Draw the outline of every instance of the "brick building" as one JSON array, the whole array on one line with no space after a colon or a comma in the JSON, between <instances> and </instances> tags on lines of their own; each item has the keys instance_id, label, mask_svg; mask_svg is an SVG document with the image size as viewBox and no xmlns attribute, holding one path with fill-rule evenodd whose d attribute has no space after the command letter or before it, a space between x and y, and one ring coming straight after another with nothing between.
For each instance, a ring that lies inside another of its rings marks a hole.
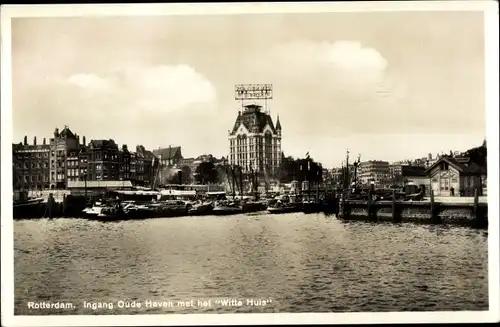
<instances>
[{"instance_id":1,"label":"brick building","mask_svg":"<svg viewBox=\"0 0 500 327\"><path fill-rule=\"evenodd\" d=\"M121 180L130 180L131 178L131 154L129 150L127 145L122 145L121 149L118 153L118 158L119 172L118 179Z\"/></svg>"},{"instance_id":2,"label":"brick building","mask_svg":"<svg viewBox=\"0 0 500 327\"><path fill-rule=\"evenodd\" d=\"M86 181L125 181L129 180L135 185L152 187L157 179L159 162L153 152L146 150L143 145L138 145L135 152L130 151L125 144L120 149L113 139L105 140L93 140L86 145L85 136L80 144L80 137L66 126L61 132L56 127L53 137L47 143L45 138L42 144L37 144L35 138L32 144L28 144L26 136L23 143L13 144L12 148L13 160L13 185L14 189L32 190L37 189L66 189L69 182ZM170 159L173 164L177 164L181 158L179 146L171 150L169 155L163 156L164 161Z\"/></svg>"},{"instance_id":3,"label":"brick building","mask_svg":"<svg viewBox=\"0 0 500 327\"><path fill-rule=\"evenodd\" d=\"M88 150L89 153L88 158L88 173L87 180L94 180L99 181L103 180L108 181L112 180L114 181L119 180L119 174L120 170L119 165L119 152L118 145L111 139L107 140L93 140L89 143Z\"/></svg>"},{"instance_id":4,"label":"brick building","mask_svg":"<svg viewBox=\"0 0 500 327\"><path fill-rule=\"evenodd\" d=\"M68 176L68 162L67 158L70 151L74 156L74 151L78 151L81 146L79 140L79 136L73 133L68 126L66 126L60 133L58 128L55 129L53 136L50 140L50 188L53 189L65 189L67 184Z\"/></svg>"},{"instance_id":5,"label":"brick building","mask_svg":"<svg viewBox=\"0 0 500 327\"><path fill-rule=\"evenodd\" d=\"M145 149L144 145L136 145L136 153L140 159L142 166L141 170L141 174L138 174L139 180L138 184L148 187L153 187L157 179L158 173L157 175L159 163L158 159L154 153L150 151Z\"/></svg>"},{"instance_id":6,"label":"brick building","mask_svg":"<svg viewBox=\"0 0 500 327\"><path fill-rule=\"evenodd\" d=\"M32 144L28 144L27 139L25 135L23 143L13 144L12 148L13 172L13 190L35 190L48 189L50 184L50 170L49 166L50 158L50 145L46 144L46 139L43 139L43 144L38 144L35 136Z\"/></svg>"}]
</instances>

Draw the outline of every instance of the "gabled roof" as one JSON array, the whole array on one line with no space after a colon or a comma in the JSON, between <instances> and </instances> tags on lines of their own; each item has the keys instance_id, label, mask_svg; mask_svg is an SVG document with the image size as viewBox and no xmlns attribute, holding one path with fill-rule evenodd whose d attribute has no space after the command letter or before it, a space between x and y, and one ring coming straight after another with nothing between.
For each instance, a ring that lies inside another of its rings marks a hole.
<instances>
[{"instance_id":1,"label":"gabled roof","mask_svg":"<svg viewBox=\"0 0 500 327\"><path fill-rule=\"evenodd\" d=\"M150 150L145 150L144 153L144 157L147 159L151 159L156 158L156 157L153 152L149 151Z\"/></svg>"},{"instance_id":2,"label":"gabled roof","mask_svg":"<svg viewBox=\"0 0 500 327\"><path fill-rule=\"evenodd\" d=\"M260 110L261 106L257 105L247 105L245 110L239 113L232 130L231 135L235 134L242 123L248 131L252 133L263 133L265 126L268 124L273 133L276 133L276 129L270 115L261 111Z\"/></svg>"},{"instance_id":3,"label":"gabled roof","mask_svg":"<svg viewBox=\"0 0 500 327\"><path fill-rule=\"evenodd\" d=\"M110 139L111 140L91 140L89 144L90 147L98 148L103 147L112 147L118 149L118 147L114 140Z\"/></svg>"},{"instance_id":4,"label":"gabled roof","mask_svg":"<svg viewBox=\"0 0 500 327\"><path fill-rule=\"evenodd\" d=\"M425 177L427 176L425 167L416 166L402 165L401 168L401 175L405 177Z\"/></svg>"},{"instance_id":5,"label":"gabled roof","mask_svg":"<svg viewBox=\"0 0 500 327\"><path fill-rule=\"evenodd\" d=\"M446 162L453 167L458 170L461 174L466 175L478 175L486 173L486 168L482 167L475 163L470 161L463 157L461 158L455 158L447 156L443 156L427 169L425 173L428 173L441 163Z\"/></svg>"},{"instance_id":6,"label":"gabled roof","mask_svg":"<svg viewBox=\"0 0 500 327\"><path fill-rule=\"evenodd\" d=\"M181 155L181 147L179 146L175 147L162 148L153 150L153 154L158 157L159 157L160 155L162 160L175 158L176 155Z\"/></svg>"},{"instance_id":7,"label":"gabled roof","mask_svg":"<svg viewBox=\"0 0 500 327\"><path fill-rule=\"evenodd\" d=\"M60 137L74 138L76 137L74 133L70 130L68 126L64 126L66 127L59 133Z\"/></svg>"}]
</instances>

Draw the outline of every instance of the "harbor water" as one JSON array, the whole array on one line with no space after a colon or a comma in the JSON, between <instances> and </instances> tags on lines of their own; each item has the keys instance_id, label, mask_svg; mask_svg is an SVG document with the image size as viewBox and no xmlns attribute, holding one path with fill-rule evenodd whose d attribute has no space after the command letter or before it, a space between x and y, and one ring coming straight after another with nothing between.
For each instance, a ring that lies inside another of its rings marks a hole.
<instances>
[{"instance_id":1,"label":"harbor water","mask_svg":"<svg viewBox=\"0 0 500 327\"><path fill-rule=\"evenodd\" d=\"M461 227L385 223L347 222L321 214L292 213L279 215L257 214L251 215L187 217L113 222L86 221L82 219L22 220L14 222L15 272L15 315L70 314L117 314L275 312L352 312L474 310L488 310L487 231ZM64 302L73 304L70 308L29 309L29 303ZM176 305L181 301L192 301L195 306ZM163 306L151 306L153 302L163 303ZM103 305L114 302L112 309Z\"/></svg>"}]
</instances>

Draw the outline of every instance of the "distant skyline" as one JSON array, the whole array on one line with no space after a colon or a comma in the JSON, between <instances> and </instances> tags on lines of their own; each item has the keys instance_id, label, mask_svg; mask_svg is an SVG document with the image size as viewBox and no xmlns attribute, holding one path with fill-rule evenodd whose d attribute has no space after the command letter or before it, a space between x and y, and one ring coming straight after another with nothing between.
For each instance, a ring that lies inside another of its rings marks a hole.
<instances>
[{"instance_id":1,"label":"distant skyline","mask_svg":"<svg viewBox=\"0 0 500 327\"><path fill-rule=\"evenodd\" d=\"M210 153L218 157L228 156L228 130L233 127L240 105L234 98L234 83L273 83L275 99L268 102L274 122L278 113L283 129L282 149L287 156L303 157L307 152L327 168L341 165L348 147L353 161L360 152L362 161L374 159L392 161L417 158L452 150L464 151L481 144L486 137L485 104L483 14L479 12L384 12L177 16L148 17L64 18L15 18L12 22L13 98L13 143L21 142L26 134L29 142L51 137L55 128L69 125L70 129L87 139L112 139L133 149L140 143L150 150L160 147L181 146L185 158Z\"/></svg>"}]
</instances>

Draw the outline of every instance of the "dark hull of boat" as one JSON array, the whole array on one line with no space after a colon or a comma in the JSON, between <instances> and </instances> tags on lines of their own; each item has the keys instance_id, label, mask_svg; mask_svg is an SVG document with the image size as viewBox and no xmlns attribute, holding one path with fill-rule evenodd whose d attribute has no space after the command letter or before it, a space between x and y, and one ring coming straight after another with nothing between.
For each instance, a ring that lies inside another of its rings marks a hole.
<instances>
[{"instance_id":1,"label":"dark hull of boat","mask_svg":"<svg viewBox=\"0 0 500 327\"><path fill-rule=\"evenodd\" d=\"M267 208L267 211L271 214L279 214L288 213L301 212L302 210L302 208L298 205L296 206L277 207L271 207Z\"/></svg>"},{"instance_id":2,"label":"dark hull of boat","mask_svg":"<svg viewBox=\"0 0 500 327\"><path fill-rule=\"evenodd\" d=\"M175 217L186 216L188 213L187 209L173 209L171 210L157 210L159 211L151 210L133 210L129 211L124 215L129 219L137 219L160 218L166 218Z\"/></svg>"},{"instance_id":3,"label":"dark hull of boat","mask_svg":"<svg viewBox=\"0 0 500 327\"><path fill-rule=\"evenodd\" d=\"M113 212L103 212L99 215L91 214L86 214L84 217L85 219L101 221L111 221L132 220L136 220L156 218L167 218L176 217L187 216L188 210L184 208L177 209L168 209L164 210L142 209L133 210L122 212L123 211Z\"/></svg>"},{"instance_id":4,"label":"dark hull of boat","mask_svg":"<svg viewBox=\"0 0 500 327\"><path fill-rule=\"evenodd\" d=\"M188 211L188 215L193 216L208 215L212 213L214 208L210 205L208 206L203 206L189 209Z\"/></svg>"},{"instance_id":5,"label":"dark hull of boat","mask_svg":"<svg viewBox=\"0 0 500 327\"><path fill-rule=\"evenodd\" d=\"M212 212L215 215L220 215L218 216L225 215L234 215L243 213L243 210L240 208L236 209L232 208L214 208Z\"/></svg>"},{"instance_id":6,"label":"dark hull of boat","mask_svg":"<svg viewBox=\"0 0 500 327\"><path fill-rule=\"evenodd\" d=\"M303 203L302 208L302 212L307 213L318 213L323 211L323 207L321 203Z\"/></svg>"},{"instance_id":7,"label":"dark hull of boat","mask_svg":"<svg viewBox=\"0 0 500 327\"><path fill-rule=\"evenodd\" d=\"M245 203L247 204L243 204L242 209L243 213L249 213L262 211L266 210L266 205L263 203Z\"/></svg>"},{"instance_id":8,"label":"dark hull of boat","mask_svg":"<svg viewBox=\"0 0 500 327\"><path fill-rule=\"evenodd\" d=\"M45 216L45 212L46 206L42 201L26 201L22 202L13 202L13 219L38 219Z\"/></svg>"}]
</instances>

